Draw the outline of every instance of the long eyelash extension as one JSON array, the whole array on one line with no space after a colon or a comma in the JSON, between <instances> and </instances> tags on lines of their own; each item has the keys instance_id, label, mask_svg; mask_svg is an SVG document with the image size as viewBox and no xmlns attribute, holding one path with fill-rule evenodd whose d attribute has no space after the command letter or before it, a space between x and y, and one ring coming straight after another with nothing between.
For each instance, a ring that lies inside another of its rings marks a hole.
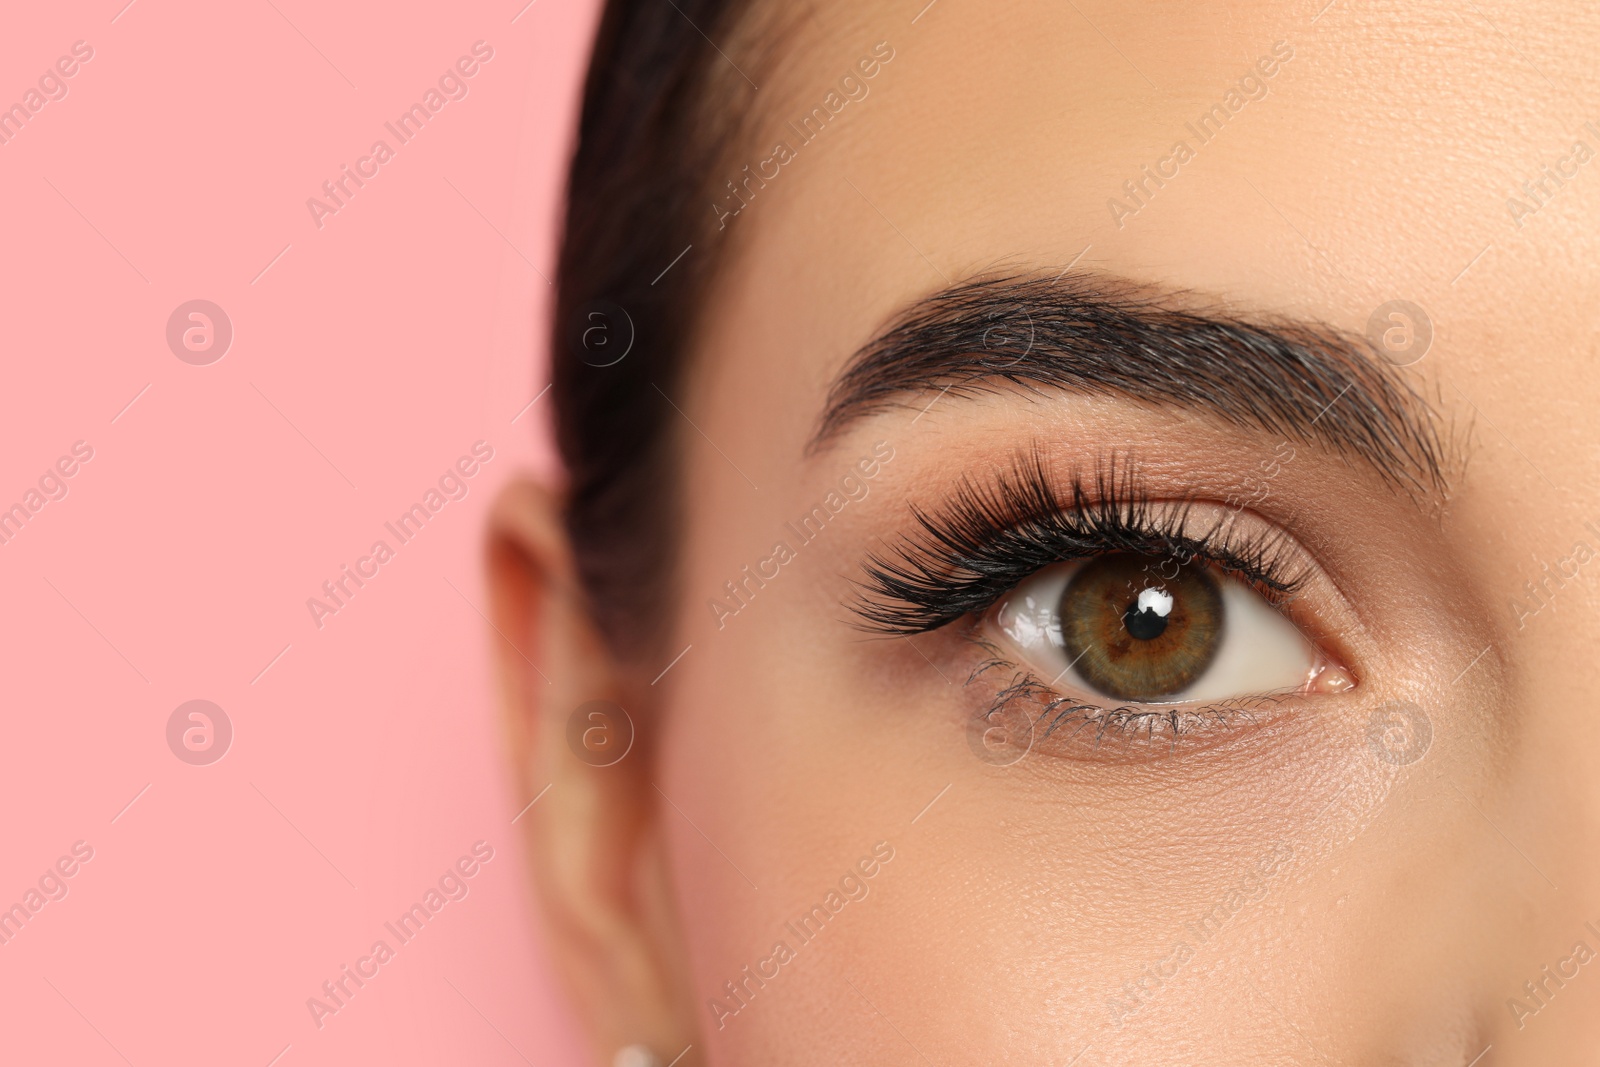
<instances>
[{"instance_id":1,"label":"long eyelash extension","mask_svg":"<svg viewBox=\"0 0 1600 1067\"><path fill-rule=\"evenodd\" d=\"M1284 533L1240 533L1225 516L1203 530L1189 530L1192 498L1153 502L1143 488L1131 459L1102 461L1090 482L1075 470L1063 499L1054 484L1038 445L989 486L965 477L951 502L935 513L912 507L920 529L885 555L870 555L852 608L866 631L889 636L924 634L989 607L1017 584L1048 565L1118 552L1209 562L1255 587L1271 602L1281 604L1291 598L1305 577L1293 569L1294 553Z\"/></svg>"}]
</instances>

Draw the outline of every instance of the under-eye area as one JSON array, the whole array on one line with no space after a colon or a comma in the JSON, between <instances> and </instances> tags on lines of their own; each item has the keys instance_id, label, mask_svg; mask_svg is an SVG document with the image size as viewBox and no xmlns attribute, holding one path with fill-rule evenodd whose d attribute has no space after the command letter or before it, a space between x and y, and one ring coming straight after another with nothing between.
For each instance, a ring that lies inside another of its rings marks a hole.
<instances>
[{"instance_id":1,"label":"under-eye area","mask_svg":"<svg viewBox=\"0 0 1600 1067\"><path fill-rule=\"evenodd\" d=\"M971 633L976 664L965 677L963 689L972 721L971 726L996 764L1010 765L1029 755L1115 763L1141 761L1196 753L1242 737L1290 712L1289 693L1264 693L1224 700L1168 704L1119 702L1067 693L980 636Z\"/></svg>"}]
</instances>

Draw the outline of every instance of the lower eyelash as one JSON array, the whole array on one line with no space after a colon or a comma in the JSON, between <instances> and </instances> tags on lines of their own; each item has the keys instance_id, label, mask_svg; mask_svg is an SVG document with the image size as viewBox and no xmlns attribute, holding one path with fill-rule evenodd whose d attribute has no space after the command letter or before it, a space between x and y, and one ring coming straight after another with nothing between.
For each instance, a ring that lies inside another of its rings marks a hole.
<instances>
[{"instance_id":1,"label":"lower eyelash","mask_svg":"<svg viewBox=\"0 0 1600 1067\"><path fill-rule=\"evenodd\" d=\"M1095 725L1094 746L1097 750L1108 734L1153 745L1160 734L1175 748L1179 741L1207 731L1229 729L1239 718L1254 724L1253 711L1278 702L1279 696L1268 694L1198 706L1154 705L1102 705L1057 693L1033 672L1005 658L994 644L973 633L965 638L984 650L989 657L972 671L965 684L973 685L985 674L996 671L1013 671L1012 680L998 690L981 718L988 722L1009 709L1032 703L1041 708L1031 724L1035 741L1049 739L1074 721L1078 724L1067 736L1069 741L1090 725Z\"/></svg>"}]
</instances>

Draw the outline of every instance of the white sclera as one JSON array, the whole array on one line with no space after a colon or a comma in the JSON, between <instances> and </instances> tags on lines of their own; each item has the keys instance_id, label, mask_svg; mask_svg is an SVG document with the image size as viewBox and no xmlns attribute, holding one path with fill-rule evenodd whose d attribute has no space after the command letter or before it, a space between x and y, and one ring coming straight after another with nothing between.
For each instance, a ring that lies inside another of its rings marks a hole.
<instances>
[{"instance_id":1,"label":"white sclera","mask_svg":"<svg viewBox=\"0 0 1600 1067\"><path fill-rule=\"evenodd\" d=\"M1236 579L1214 574L1221 595L1223 620L1221 641L1211 665L1187 688L1152 704L1208 702L1291 691L1306 685L1316 660L1316 649L1288 619L1251 588ZM1003 600L995 617L998 627L1054 688L1081 691L1107 700L1081 677L1066 656L1057 611L1065 587L1084 560L1046 568L1024 582ZM1172 608L1172 596L1161 589L1159 576L1153 576L1151 587L1140 592L1139 605L1165 615Z\"/></svg>"}]
</instances>

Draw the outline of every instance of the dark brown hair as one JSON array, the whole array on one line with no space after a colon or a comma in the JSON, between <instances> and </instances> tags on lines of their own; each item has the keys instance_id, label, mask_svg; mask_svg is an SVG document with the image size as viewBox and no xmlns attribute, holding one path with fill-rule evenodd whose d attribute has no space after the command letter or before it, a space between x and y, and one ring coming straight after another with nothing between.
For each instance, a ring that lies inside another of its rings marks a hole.
<instances>
[{"instance_id":1,"label":"dark brown hair","mask_svg":"<svg viewBox=\"0 0 1600 1067\"><path fill-rule=\"evenodd\" d=\"M681 394L688 339L721 242L708 190L715 167L737 134L755 91L717 46L731 49L748 0L609 0L602 15L587 75L575 151L570 168L552 331L552 395L557 445L569 477L566 523L581 581L597 624L617 655L629 660L657 652L673 595L680 416L667 398Z\"/></svg>"}]
</instances>

